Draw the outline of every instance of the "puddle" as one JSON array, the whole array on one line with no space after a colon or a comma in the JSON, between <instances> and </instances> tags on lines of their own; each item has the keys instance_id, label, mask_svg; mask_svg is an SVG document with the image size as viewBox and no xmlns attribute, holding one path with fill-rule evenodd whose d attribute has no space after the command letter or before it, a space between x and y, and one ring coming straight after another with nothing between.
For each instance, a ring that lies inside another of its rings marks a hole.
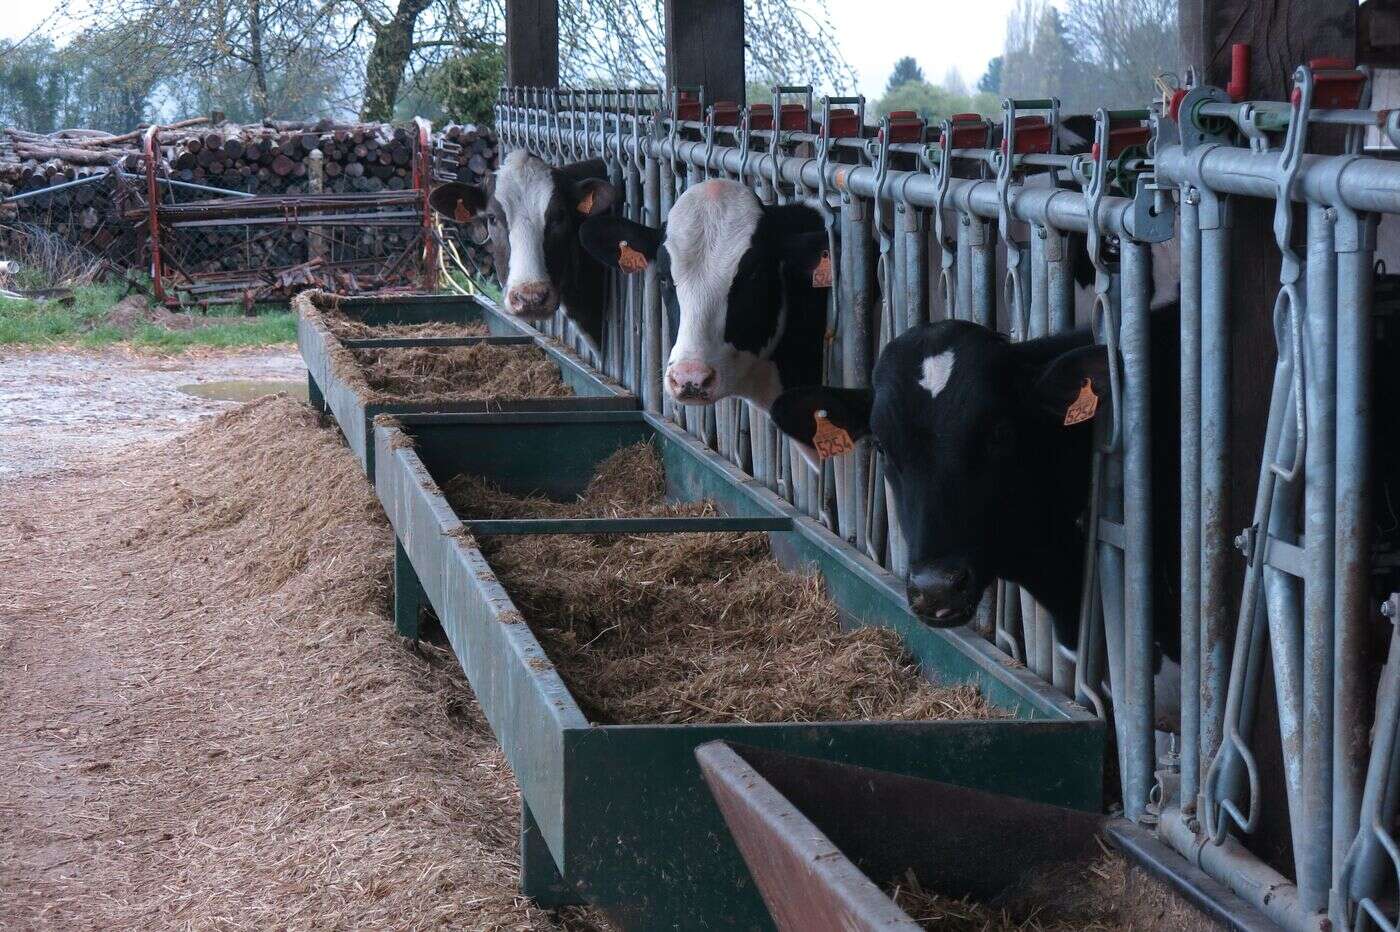
<instances>
[{"instance_id":1,"label":"puddle","mask_svg":"<svg viewBox=\"0 0 1400 932\"><path fill-rule=\"evenodd\" d=\"M295 352L279 349L253 353L204 353L159 357L113 350L99 352L0 350L0 484L24 477L39 479L54 470L140 442L168 436L244 400L283 390L305 399L305 369Z\"/></svg>"},{"instance_id":2,"label":"puddle","mask_svg":"<svg viewBox=\"0 0 1400 932\"><path fill-rule=\"evenodd\" d=\"M179 392L205 399L239 402L252 401L262 397L280 392L287 392L293 397L303 401L308 400L306 381L256 380L233 379L181 385L177 387Z\"/></svg>"}]
</instances>

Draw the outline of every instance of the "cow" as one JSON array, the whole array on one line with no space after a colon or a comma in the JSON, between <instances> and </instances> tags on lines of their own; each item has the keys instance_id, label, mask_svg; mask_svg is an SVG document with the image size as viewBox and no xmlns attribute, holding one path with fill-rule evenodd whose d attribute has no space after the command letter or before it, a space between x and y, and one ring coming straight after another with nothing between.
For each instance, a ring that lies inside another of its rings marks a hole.
<instances>
[{"instance_id":1,"label":"cow","mask_svg":"<svg viewBox=\"0 0 1400 932\"><path fill-rule=\"evenodd\" d=\"M606 165L598 159L555 168L522 149L508 153L495 173L487 176L483 187L454 182L437 186L429 199L435 210L458 223L485 223L496 271L504 290L505 310L524 319L546 319L559 309L581 330L596 352L601 347L607 287L604 267L584 258L578 242L581 222L608 213L617 196L614 188L606 179Z\"/></svg>"},{"instance_id":2,"label":"cow","mask_svg":"<svg viewBox=\"0 0 1400 932\"><path fill-rule=\"evenodd\" d=\"M881 452L909 555L908 602L914 614L931 627L948 628L969 622L989 582L999 577L1020 585L1050 612L1060 644L1077 644L1085 547L1081 521L1087 505L1095 417L1103 417L1109 381L1107 348L1095 343L1087 328L1017 343L973 322L946 320L915 327L890 342L878 358L870 390L802 386L779 396L770 413L780 430L802 444L823 447L823 435L840 439L825 448L838 451L869 434ZM1177 308L1169 307L1151 313L1151 343L1154 564L1158 568L1157 639L1163 653L1174 660L1180 655L1174 554L1179 553L1179 345Z\"/></svg>"},{"instance_id":3,"label":"cow","mask_svg":"<svg viewBox=\"0 0 1400 932\"><path fill-rule=\"evenodd\" d=\"M616 217L592 217L581 226L583 247L599 261L632 275L655 265L664 299L673 346L664 373L665 392L676 402L691 405L708 405L730 396L740 396L766 412L784 388L820 382L823 336L826 324L830 264L828 242L820 213L802 204L764 205L745 185L716 178L691 186L675 201L663 231Z\"/></svg>"}]
</instances>

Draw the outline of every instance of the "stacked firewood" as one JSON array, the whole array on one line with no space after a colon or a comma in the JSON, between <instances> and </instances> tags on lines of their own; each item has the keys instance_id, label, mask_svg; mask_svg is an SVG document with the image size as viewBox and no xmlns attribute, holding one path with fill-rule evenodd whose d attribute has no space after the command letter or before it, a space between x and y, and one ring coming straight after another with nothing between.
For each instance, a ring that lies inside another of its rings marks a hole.
<instances>
[{"instance_id":1,"label":"stacked firewood","mask_svg":"<svg viewBox=\"0 0 1400 932\"><path fill-rule=\"evenodd\" d=\"M498 167L500 152L498 138L493 129L472 125L450 124L434 135L434 183L453 181L476 185L483 184L487 175ZM477 243L463 230L456 240L456 246L469 272L485 278L494 278L495 272L492 255L486 247Z\"/></svg>"},{"instance_id":2,"label":"stacked firewood","mask_svg":"<svg viewBox=\"0 0 1400 932\"><path fill-rule=\"evenodd\" d=\"M371 277L382 275L392 263L394 276L412 278L415 261L407 261L421 235L412 204L397 198L412 196L416 130L411 126L320 121L270 121L248 125L230 123L218 113L161 127L159 134L159 192L163 206L219 200L219 190L269 197L286 197L295 217L290 223L173 223L161 233L169 262L182 276L240 276L249 271L268 279L282 268L340 268ZM66 130L46 135L0 126L0 223L9 218L41 226L124 267L146 268L148 264L144 127L118 135L89 130ZM493 131L454 124L434 135L434 174L436 181L456 179L479 184L497 164L498 144ZM340 215L317 225L306 198L343 194L366 200L332 212ZM493 272L489 252L465 239L459 243L471 271L489 276Z\"/></svg>"}]
</instances>

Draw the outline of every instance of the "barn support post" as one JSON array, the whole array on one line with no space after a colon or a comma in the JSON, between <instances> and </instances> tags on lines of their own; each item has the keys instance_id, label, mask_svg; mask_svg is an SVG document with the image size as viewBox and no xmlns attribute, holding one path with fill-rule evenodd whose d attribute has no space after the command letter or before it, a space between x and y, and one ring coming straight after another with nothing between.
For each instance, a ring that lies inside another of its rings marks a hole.
<instances>
[{"instance_id":1,"label":"barn support post","mask_svg":"<svg viewBox=\"0 0 1400 932\"><path fill-rule=\"evenodd\" d=\"M704 88L706 100L743 102L745 98L744 38L744 0L664 0L667 87L700 86Z\"/></svg>"},{"instance_id":2,"label":"barn support post","mask_svg":"<svg viewBox=\"0 0 1400 932\"><path fill-rule=\"evenodd\" d=\"M513 87L534 87L553 88L559 85L559 61L558 0L505 0L505 31L506 83Z\"/></svg>"}]
</instances>

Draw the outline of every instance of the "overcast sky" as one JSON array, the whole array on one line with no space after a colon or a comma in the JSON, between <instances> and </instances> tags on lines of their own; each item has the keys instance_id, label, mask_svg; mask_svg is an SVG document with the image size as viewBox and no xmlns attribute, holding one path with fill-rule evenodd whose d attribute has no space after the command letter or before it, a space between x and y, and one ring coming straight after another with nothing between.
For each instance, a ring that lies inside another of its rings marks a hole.
<instances>
[{"instance_id":1,"label":"overcast sky","mask_svg":"<svg viewBox=\"0 0 1400 932\"><path fill-rule=\"evenodd\" d=\"M931 81L940 81L950 66L958 68L969 85L974 84L984 71L988 59L1000 53L1005 33L1005 20L1015 0L827 0L844 55L857 72L860 92L872 98L880 95L895 60L907 54L916 58ZM58 5L58 0L0 0L0 36L13 39L26 34ZM805 0L809 8L816 7L816 0Z\"/></svg>"},{"instance_id":2,"label":"overcast sky","mask_svg":"<svg viewBox=\"0 0 1400 932\"><path fill-rule=\"evenodd\" d=\"M880 96L896 59L909 54L918 61L928 79L939 83L950 66L956 66L971 87L984 72L988 60L1001 52L1007 16L1015 0L829 0L829 7L843 53L858 74L859 92L871 98Z\"/></svg>"}]
</instances>

